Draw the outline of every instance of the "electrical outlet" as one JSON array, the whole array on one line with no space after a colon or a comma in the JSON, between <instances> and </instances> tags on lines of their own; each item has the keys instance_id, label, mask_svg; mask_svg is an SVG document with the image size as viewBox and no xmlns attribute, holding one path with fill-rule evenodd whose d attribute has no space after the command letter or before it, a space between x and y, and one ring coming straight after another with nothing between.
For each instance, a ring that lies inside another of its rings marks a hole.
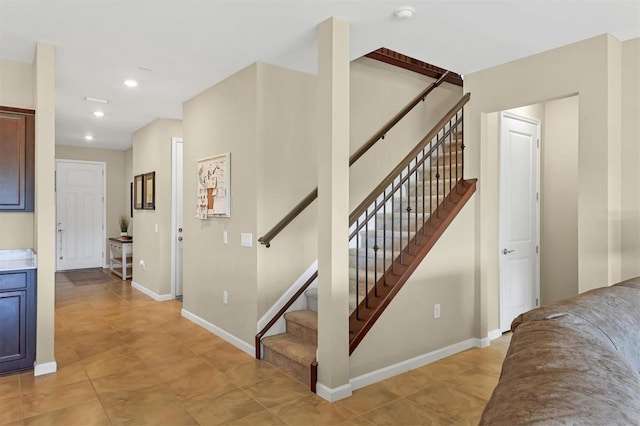
<instances>
[{"instance_id":1,"label":"electrical outlet","mask_svg":"<svg viewBox=\"0 0 640 426\"><path fill-rule=\"evenodd\" d=\"M225 289L223 292L223 304L227 305L228 303L228 293Z\"/></svg>"},{"instance_id":2,"label":"electrical outlet","mask_svg":"<svg viewBox=\"0 0 640 426\"><path fill-rule=\"evenodd\" d=\"M435 304L434 307L434 319L436 319L440 318L441 310L441 305L439 304Z\"/></svg>"},{"instance_id":3,"label":"electrical outlet","mask_svg":"<svg viewBox=\"0 0 640 426\"><path fill-rule=\"evenodd\" d=\"M146 269L146 264L144 260L140 260L139 263L139 265L143 270Z\"/></svg>"},{"instance_id":4,"label":"electrical outlet","mask_svg":"<svg viewBox=\"0 0 640 426\"><path fill-rule=\"evenodd\" d=\"M252 233L241 233L241 246L248 247L252 247Z\"/></svg>"}]
</instances>

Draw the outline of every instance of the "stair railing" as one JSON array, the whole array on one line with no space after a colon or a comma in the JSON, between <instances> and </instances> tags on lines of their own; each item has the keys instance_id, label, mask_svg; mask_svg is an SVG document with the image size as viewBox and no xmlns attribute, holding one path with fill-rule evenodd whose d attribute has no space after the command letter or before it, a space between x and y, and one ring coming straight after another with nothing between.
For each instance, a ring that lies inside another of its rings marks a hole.
<instances>
[{"instance_id":1,"label":"stair railing","mask_svg":"<svg viewBox=\"0 0 640 426\"><path fill-rule=\"evenodd\" d=\"M450 72L446 70L437 80L433 82L410 102L359 148L349 159L349 166L352 165L380 140L383 140L388 132L403 118L421 102L424 102L427 96L444 81ZM318 188L316 187L273 227L266 233L257 240L268 249L272 240L285 228L317 198Z\"/></svg>"},{"instance_id":2,"label":"stair railing","mask_svg":"<svg viewBox=\"0 0 640 426\"><path fill-rule=\"evenodd\" d=\"M462 140L463 120L463 106L471 99L468 92L456 104L364 200L351 214L349 220L350 225L349 246L355 253L355 319L361 320L361 306L370 309L370 298L378 296L378 285L386 285L387 275L396 273L396 258L402 265L405 255L412 255L410 241L418 243L421 237L425 238L426 226L439 217L441 208L446 208L447 196L464 178L464 144Z\"/></svg>"}]
</instances>

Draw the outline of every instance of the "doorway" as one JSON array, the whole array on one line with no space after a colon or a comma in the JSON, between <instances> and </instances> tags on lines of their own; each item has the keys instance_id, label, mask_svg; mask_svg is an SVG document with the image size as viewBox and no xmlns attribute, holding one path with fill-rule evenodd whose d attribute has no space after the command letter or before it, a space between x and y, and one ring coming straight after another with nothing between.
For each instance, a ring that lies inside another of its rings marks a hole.
<instances>
[{"instance_id":1,"label":"doorway","mask_svg":"<svg viewBox=\"0 0 640 426\"><path fill-rule=\"evenodd\" d=\"M500 114L500 195L499 199L500 287L500 331L509 331L511 323L516 316L539 305L540 293L540 263L539 259L540 223L540 197L539 193L540 157L540 121L506 112Z\"/></svg>"},{"instance_id":2,"label":"doorway","mask_svg":"<svg viewBox=\"0 0 640 426\"><path fill-rule=\"evenodd\" d=\"M183 237L182 233L183 229L183 142L182 138L173 137L172 140L172 244L171 248L172 254L171 280L172 286L172 293L176 299L182 299L183 291Z\"/></svg>"},{"instance_id":3,"label":"doorway","mask_svg":"<svg viewBox=\"0 0 640 426\"><path fill-rule=\"evenodd\" d=\"M102 268L105 260L104 254L106 237L105 232L105 163L64 160L56 160L56 271L93 268Z\"/></svg>"}]
</instances>

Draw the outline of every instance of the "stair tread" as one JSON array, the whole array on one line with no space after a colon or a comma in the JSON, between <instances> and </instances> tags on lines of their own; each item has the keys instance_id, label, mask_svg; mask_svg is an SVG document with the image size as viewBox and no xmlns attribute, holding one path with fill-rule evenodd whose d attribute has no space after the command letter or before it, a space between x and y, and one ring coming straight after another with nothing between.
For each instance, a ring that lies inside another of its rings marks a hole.
<instances>
[{"instance_id":1,"label":"stair tread","mask_svg":"<svg viewBox=\"0 0 640 426\"><path fill-rule=\"evenodd\" d=\"M290 321L307 328L313 330L317 332L318 322L317 313L313 311L309 310L299 310L286 313L284 316L287 321Z\"/></svg>"},{"instance_id":2,"label":"stair tread","mask_svg":"<svg viewBox=\"0 0 640 426\"><path fill-rule=\"evenodd\" d=\"M267 348L274 351L299 364L309 366L316 356L317 346L309 343L289 333L284 333L267 337L262 340L263 345Z\"/></svg>"}]
</instances>

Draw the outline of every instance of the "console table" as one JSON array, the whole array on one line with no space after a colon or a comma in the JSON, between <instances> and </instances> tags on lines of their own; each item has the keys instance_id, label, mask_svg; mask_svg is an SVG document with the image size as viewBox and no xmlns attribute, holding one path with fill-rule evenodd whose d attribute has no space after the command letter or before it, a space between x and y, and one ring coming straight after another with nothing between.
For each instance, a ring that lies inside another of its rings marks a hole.
<instances>
[{"instance_id":1,"label":"console table","mask_svg":"<svg viewBox=\"0 0 640 426\"><path fill-rule=\"evenodd\" d=\"M115 238L109 238L110 252L110 272L120 277L124 280L132 279L133 243L132 237L117 237Z\"/></svg>"}]
</instances>

